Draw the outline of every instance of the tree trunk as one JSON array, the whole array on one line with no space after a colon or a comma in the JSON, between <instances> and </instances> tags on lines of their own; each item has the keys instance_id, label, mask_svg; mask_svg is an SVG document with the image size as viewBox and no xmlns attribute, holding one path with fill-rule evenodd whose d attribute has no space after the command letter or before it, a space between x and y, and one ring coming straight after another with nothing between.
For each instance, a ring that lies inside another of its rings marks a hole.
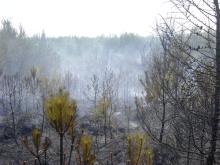
<instances>
[{"instance_id":1,"label":"tree trunk","mask_svg":"<svg viewBox=\"0 0 220 165\"><path fill-rule=\"evenodd\" d=\"M206 164L209 165L213 165L215 161L214 155L215 156L217 140L218 128L219 121L220 103L220 65L220 17L218 0L214 0L214 2L216 10L216 48L216 75L215 92L215 108L214 115L212 121L212 130L210 146L210 152L209 152Z\"/></svg>"},{"instance_id":2,"label":"tree trunk","mask_svg":"<svg viewBox=\"0 0 220 165\"><path fill-rule=\"evenodd\" d=\"M191 144L191 130L189 130L188 140L187 153L187 165L190 165L190 158Z\"/></svg>"},{"instance_id":3,"label":"tree trunk","mask_svg":"<svg viewBox=\"0 0 220 165\"><path fill-rule=\"evenodd\" d=\"M11 108L12 118L12 122L13 136L14 140L17 146L19 145L17 140L16 129L15 116L13 108L11 104L11 103L10 101Z\"/></svg>"},{"instance_id":4,"label":"tree trunk","mask_svg":"<svg viewBox=\"0 0 220 165\"><path fill-rule=\"evenodd\" d=\"M63 135L61 132L60 137L60 165L63 165Z\"/></svg>"},{"instance_id":5,"label":"tree trunk","mask_svg":"<svg viewBox=\"0 0 220 165\"><path fill-rule=\"evenodd\" d=\"M71 145L69 157L68 165L72 164L71 163L72 153L74 148L74 144L75 138L72 138L71 141Z\"/></svg>"},{"instance_id":6,"label":"tree trunk","mask_svg":"<svg viewBox=\"0 0 220 165\"><path fill-rule=\"evenodd\" d=\"M164 79L165 75L163 75L162 86L162 104L163 108L162 106L163 109L162 114L161 127L159 141L161 144L163 141L164 130L165 124L166 113L166 109L165 94L165 86ZM165 64L165 59L164 62Z\"/></svg>"},{"instance_id":7,"label":"tree trunk","mask_svg":"<svg viewBox=\"0 0 220 165\"><path fill-rule=\"evenodd\" d=\"M108 112L105 112L104 119L104 139L106 145L107 143L107 114L106 113Z\"/></svg>"}]
</instances>

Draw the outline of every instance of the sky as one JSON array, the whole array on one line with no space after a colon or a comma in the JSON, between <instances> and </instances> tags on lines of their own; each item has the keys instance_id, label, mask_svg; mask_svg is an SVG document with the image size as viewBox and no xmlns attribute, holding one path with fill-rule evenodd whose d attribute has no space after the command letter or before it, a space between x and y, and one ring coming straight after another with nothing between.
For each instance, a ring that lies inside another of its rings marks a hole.
<instances>
[{"instance_id":1,"label":"sky","mask_svg":"<svg viewBox=\"0 0 220 165\"><path fill-rule=\"evenodd\" d=\"M40 34L43 30L47 36L55 37L60 36L86 36L91 37L103 35L105 36L114 35L119 35L126 32L129 33L133 33L145 36L149 35L153 30L156 21L155 21L159 14L164 14L166 11L165 5L168 5L162 0L0 0L0 20L5 19L9 19L16 28L21 24L29 36Z\"/></svg>"}]
</instances>

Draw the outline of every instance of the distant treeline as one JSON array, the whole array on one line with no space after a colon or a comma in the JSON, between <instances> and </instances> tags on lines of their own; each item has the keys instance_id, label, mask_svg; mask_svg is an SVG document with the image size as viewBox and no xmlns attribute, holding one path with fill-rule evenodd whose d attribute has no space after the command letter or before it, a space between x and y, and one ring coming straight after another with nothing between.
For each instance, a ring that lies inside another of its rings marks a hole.
<instances>
[{"instance_id":1,"label":"distant treeline","mask_svg":"<svg viewBox=\"0 0 220 165\"><path fill-rule=\"evenodd\" d=\"M44 75L51 75L62 72L59 71L75 70L75 72L80 73L89 69L92 73L97 73L97 70L101 70L106 67L112 68L118 71L124 71L128 67L132 70L139 70L142 62L142 58L146 55L146 51L152 43L153 37L144 37L133 34L126 33L119 36L107 36L109 37L101 36L92 38L86 37L60 37L56 38L48 37L44 33L30 37L26 34L24 29L20 26L18 29L14 27L11 22L3 19L0 31L0 67L3 72L7 74L22 73L27 73L31 68L35 67ZM90 68L92 68L97 68L94 70Z\"/></svg>"}]
</instances>

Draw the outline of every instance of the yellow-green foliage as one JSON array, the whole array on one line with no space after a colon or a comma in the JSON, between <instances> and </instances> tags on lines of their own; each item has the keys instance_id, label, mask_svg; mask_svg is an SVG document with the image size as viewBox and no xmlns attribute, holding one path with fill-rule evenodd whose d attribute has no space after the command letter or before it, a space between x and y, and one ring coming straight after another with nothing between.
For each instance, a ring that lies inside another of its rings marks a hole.
<instances>
[{"instance_id":1,"label":"yellow-green foliage","mask_svg":"<svg viewBox=\"0 0 220 165\"><path fill-rule=\"evenodd\" d=\"M40 146L41 140L41 131L38 129L33 129L32 132L32 141L36 149L38 150Z\"/></svg>"},{"instance_id":2,"label":"yellow-green foliage","mask_svg":"<svg viewBox=\"0 0 220 165\"><path fill-rule=\"evenodd\" d=\"M41 142L42 140L42 134L40 130L38 129L33 129L32 132L32 141L34 148L35 149L33 149L30 144L29 146L28 139L27 137L23 137L22 140L23 145L27 148L27 149L34 157L39 158L40 155L47 151L51 143L49 139L49 138L46 137L43 142Z\"/></svg>"},{"instance_id":3,"label":"yellow-green foliage","mask_svg":"<svg viewBox=\"0 0 220 165\"><path fill-rule=\"evenodd\" d=\"M48 121L53 128L60 134L63 134L68 130L71 125L72 123L72 126L75 118L77 105L75 101L70 99L68 92L62 91L64 90L59 90L58 94L51 96L50 98L46 100L46 113Z\"/></svg>"},{"instance_id":4,"label":"yellow-green foliage","mask_svg":"<svg viewBox=\"0 0 220 165\"><path fill-rule=\"evenodd\" d=\"M105 114L107 111L110 105L110 103L106 98L102 98L104 99L101 99L98 103L97 107L96 107L98 111L102 114Z\"/></svg>"},{"instance_id":5,"label":"yellow-green foliage","mask_svg":"<svg viewBox=\"0 0 220 165\"><path fill-rule=\"evenodd\" d=\"M85 136L85 135L80 138L80 141L77 147L78 155L78 161L79 165L94 165L95 161L95 156L96 155L92 154L92 137L88 136Z\"/></svg>"},{"instance_id":6,"label":"yellow-green foliage","mask_svg":"<svg viewBox=\"0 0 220 165\"><path fill-rule=\"evenodd\" d=\"M110 101L106 98L102 98L98 103L95 110L95 115L98 116L102 116L107 114L107 111L110 105Z\"/></svg>"},{"instance_id":7,"label":"yellow-green foliage","mask_svg":"<svg viewBox=\"0 0 220 165\"><path fill-rule=\"evenodd\" d=\"M76 133L76 121L74 120L72 120L69 127L68 131L68 135L72 138L70 139L75 139Z\"/></svg>"},{"instance_id":8,"label":"yellow-green foliage","mask_svg":"<svg viewBox=\"0 0 220 165\"><path fill-rule=\"evenodd\" d=\"M140 134L136 134L132 135L129 135L127 139L128 144L127 151L127 165L152 165L153 153L147 145L146 141L146 137Z\"/></svg>"},{"instance_id":9,"label":"yellow-green foliage","mask_svg":"<svg viewBox=\"0 0 220 165\"><path fill-rule=\"evenodd\" d=\"M155 81L154 83L147 85L150 86L146 88L147 96L148 97L146 97L149 102L153 102L153 101L157 100L160 95L160 84L159 83Z\"/></svg>"},{"instance_id":10,"label":"yellow-green foliage","mask_svg":"<svg viewBox=\"0 0 220 165\"><path fill-rule=\"evenodd\" d=\"M144 154L145 156L145 161L147 165L152 165L153 163L153 151L149 148L147 149L146 149Z\"/></svg>"}]
</instances>

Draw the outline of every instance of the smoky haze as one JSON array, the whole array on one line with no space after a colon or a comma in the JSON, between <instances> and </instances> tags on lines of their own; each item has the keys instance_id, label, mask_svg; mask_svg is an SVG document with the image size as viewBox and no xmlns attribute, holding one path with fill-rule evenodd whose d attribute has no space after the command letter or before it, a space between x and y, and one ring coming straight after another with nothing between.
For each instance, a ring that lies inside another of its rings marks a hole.
<instances>
[{"instance_id":1,"label":"smoky haze","mask_svg":"<svg viewBox=\"0 0 220 165\"><path fill-rule=\"evenodd\" d=\"M40 0L36 1L30 0L24 0L16 1L10 0L4 1L2 0L0 8L0 19L8 19L12 21L15 27L17 27L21 24L25 29L28 35L32 36L45 30L47 36L86 36L93 37L103 35L107 36L112 35L119 35L127 32L146 36L150 34L155 24L155 19L159 13L162 14L167 11L166 2L159 0L150 1L142 0L93 0L94 1L86 0L46 0L48 1Z\"/></svg>"}]
</instances>

